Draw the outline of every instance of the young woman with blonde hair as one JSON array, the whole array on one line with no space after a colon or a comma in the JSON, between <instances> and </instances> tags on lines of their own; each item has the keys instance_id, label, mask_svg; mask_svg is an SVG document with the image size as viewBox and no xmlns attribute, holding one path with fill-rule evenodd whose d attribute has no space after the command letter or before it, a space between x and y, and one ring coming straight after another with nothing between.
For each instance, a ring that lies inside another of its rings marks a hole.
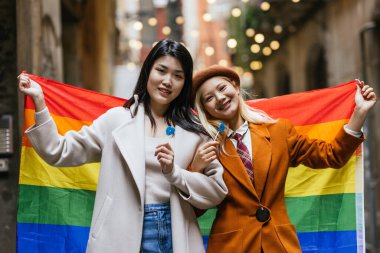
<instances>
[{"instance_id":1,"label":"young woman with blonde hair","mask_svg":"<svg viewBox=\"0 0 380 253\"><path fill-rule=\"evenodd\" d=\"M223 253L236 252L243 253L302 252L296 233L295 227L290 223L285 206L284 191L285 183L288 167L303 164L312 168L340 168L346 163L356 149L364 139L361 130L367 114L376 102L376 96L371 87L365 85L361 88L358 86L355 98L356 107L347 125L342 128L331 142L325 142L321 140L311 139L298 133L289 120L281 119L275 120L268 116L265 112L248 107L243 101L240 90L240 80L238 74L231 69L219 66L212 66L196 73L193 79L193 91L195 95L195 106L202 124L211 136L216 136L219 125L223 122L228 126L224 133L217 135L222 147L217 157L225 168L223 177L228 188L229 193L222 203L218 205L218 211L209 236L207 252L212 253ZM196 158L207 157L208 149L198 150Z\"/></svg>"}]
</instances>

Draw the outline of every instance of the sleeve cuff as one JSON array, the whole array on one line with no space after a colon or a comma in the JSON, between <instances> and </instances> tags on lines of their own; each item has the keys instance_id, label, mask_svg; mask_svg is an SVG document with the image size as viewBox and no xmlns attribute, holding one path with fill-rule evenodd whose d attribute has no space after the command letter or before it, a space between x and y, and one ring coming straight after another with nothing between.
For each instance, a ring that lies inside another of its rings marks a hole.
<instances>
[{"instance_id":1,"label":"sleeve cuff","mask_svg":"<svg viewBox=\"0 0 380 253\"><path fill-rule=\"evenodd\" d=\"M35 117L35 125L38 126L39 126L48 121L50 118L51 117L49 111L47 107L46 107L41 111L37 112L36 111L34 115Z\"/></svg>"},{"instance_id":2,"label":"sleeve cuff","mask_svg":"<svg viewBox=\"0 0 380 253\"><path fill-rule=\"evenodd\" d=\"M349 129L346 124L343 126L343 127L346 133L358 138L359 138L364 134L361 132L359 132Z\"/></svg>"}]
</instances>

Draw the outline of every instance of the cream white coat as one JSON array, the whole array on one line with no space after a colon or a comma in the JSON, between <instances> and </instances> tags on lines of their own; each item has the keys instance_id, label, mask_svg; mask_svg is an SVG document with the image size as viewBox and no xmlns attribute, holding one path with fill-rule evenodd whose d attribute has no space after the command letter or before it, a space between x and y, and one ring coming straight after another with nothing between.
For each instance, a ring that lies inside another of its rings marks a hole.
<instances>
[{"instance_id":1,"label":"cream white coat","mask_svg":"<svg viewBox=\"0 0 380 253\"><path fill-rule=\"evenodd\" d=\"M85 126L79 132L69 131L63 136L59 135L55 124L47 110L40 115L38 120L43 123L33 126L26 131L27 135L35 149L43 159L53 166L75 166L91 162L101 162L101 166L87 250L88 253L121 252L139 253L142 234L145 181L144 114L144 108L140 104L133 113L128 109L121 107L111 109L95 120L91 126ZM204 170L204 174L191 172L186 170L192 159L197 147L206 140L202 137L176 126L173 143L175 166L172 174L165 175L167 179L172 185L170 199L172 219L172 236L174 253L191 253L204 252L202 239L192 205L198 208L204 209L212 207L220 203L228 192L223 180L223 169L218 161L214 161Z\"/></svg>"}]
</instances>

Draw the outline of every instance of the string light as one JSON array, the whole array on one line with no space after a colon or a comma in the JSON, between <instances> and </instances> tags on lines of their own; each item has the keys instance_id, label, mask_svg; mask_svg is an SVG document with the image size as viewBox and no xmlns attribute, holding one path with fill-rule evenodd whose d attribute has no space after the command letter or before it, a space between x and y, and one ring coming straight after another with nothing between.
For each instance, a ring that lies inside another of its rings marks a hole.
<instances>
[{"instance_id":1,"label":"string light","mask_svg":"<svg viewBox=\"0 0 380 253\"><path fill-rule=\"evenodd\" d=\"M148 24L151 26L156 26L157 24L157 19L154 17L152 17L148 19Z\"/></svg>"},{"instance_id":2,"label":"string light","mask_svg":"<svg viewBox=\"0 0 380 253\"><path fill-rule=\"evenodd\" d=\"M130 70L134 70L136 68L136 64L132 62L130 62L126 64L127 69Z\"/></svg>"},{"instance_id":3,"label":"string light","mask_svg":"<svg viewBox=\"0 0 380 253\"><path fill-rule=\"evenodd\" d=\"M245 33L247 37L253 37L255 34L255 30L253 28L250 28L246 29Z\"/></svg>"},{"instance_id":4,"label":"string light","mask_svg":"<svg viewBox=\"0 0 380 253\"><path fill-rule=\"evenodd\" d=\"M180 25L184 24L184 18L181 16L177 16L175 20L175 22L179 25Z\"/></svg>"},{"instance_id":5,"label":"string light","mask_svg":"<svg viewBox=\"0 0 380 253\"><path fill-rule=\"evenodd\" d=\"M263 55L267 56L271 55L272 51L273 50L269 47L264 47L262 51L263 53Z\"/></svg>"},{"instance_id":6,"label":"string light","mask_svg":"<svg viewBox=\"0 0 380 253\"><path fill-rule=\"evenodd\" d=\"M241 14L241 9L237 8L233 8L231 11L231 15L236 18L240 16Z\"/></svg>"},{"instance_id":7,"label":"string light","mask_svg":"<svg viewBox=\"0 0 380 253\"><path fill-rule=\"evenodd\" d=\"M264 42L265 38L265 36L263 34L259 33L255 35L254 39L257 43L261 44L260 43Z\"/></svg>"},{"instance_id":8,"label":"string light","mask_svg":"<svg viewBox=\"0 0 380 253\"><path fill-rule=\"evenodd\" d=\"M230 39L228 39L227 44L228 47L231 48L236 48L237 44L237 43L236 39L232 38Z\"/></svg>"},{"instance_id":9,"label":"string light","mask_svg":"<svg viewBox=\"0 0 380 253\"><path fill-rule=\"evenodd\" d=\"M275 25L273 30L274 30L275 33L278 34L282 33L283 29L281 25Z\"/></svg>"},{"instance_id":10,"label":"string light","mask_svg":"<svg viewBox=\"0 0 380 253\"><path fill-rule=\"evenodd\" d=\"M227 31L223 29L224 30L220 30L219 33L219 37L222 38L226 38L228 35Z\"/></svg>"},{"instance_id":11,"label":"string light","mask_svg":"<svg viewBox=\"0 0 380 253\"><path fill-rule=\"evenodd\" d=\"M255 54L260 52L260 45L256 44L252 44L254 45L251 45L250 49L252 53L256 53Z\"/></svg>"},{"instance_id":12,"label":"string light","mask_svg":"<svg viewBox=\"0 0 380 253\"><path fill-rule=\"evenodd\" d=\"M209 46L208 45L205 49L205 53L207 56L211 56L214 55L215 51L213 47Z\"/></svg>"},{"instance_id":13,"label":"string light","mask_svg":"<svg viewBox=\"0 0 380 253\"><path fill-rule=\"evenodd\" d=\"M212 19L212 17L210 13L204 13L203 16L203 20L206 22L210 22Z\"/></svg>"},{"instance_id":14,"label":"string light","mask_svg":"<svg viewBox=\"0 0 380 253\"><path fill-rule=\"evenodd\" d=\"M272 47L272 50L278 50L280 46L280 43L279 42L274 40L274 42L273 40L270 44L271 49Z\"/></svg>"},{"instance_id":15,"label":"string light","mask_svg":"<svg viewBox=\"0 0 380 253\"><path fill-rule=\"evenodd\" d=\"M131 38L128 43L131 48L139 50L142 48L142 42L138 40L132 39Z\"/></svg>"},{"instance_id":16,"label":"string light","mask_svg":"<svg viewBox=\"0 0 380 253\"><path fill-rule=\"evenodd\" d=\"M243 68L239 66L235 66L234 68L237 73L237 74L242 75L244 71L244 69Z\"/></svg>"},{"instance_id":17,"label":"string light","mask_svg":"<svg viewBox=\"0 0 380 253\"><path fill-rule=\"evenodd\" d=\"M143 29L143 25L142 22L138 21L137 21L135 22L134 22L133 27L136 31L140 31Z\"/></svg>"},{"instance_id":18,"label":"string light","mask_svg":"<svg viewBox=\"0 0 380 253\"><path fill-rule=\"evenodd\" d=\"M267 47L263 47L264 40L266 45L269 37L265 38L265 35L261 33L256 33L255 29L250 27L245 30L245 35L249 38L253 38L254 42L250 47L250 51L254 54L260 54L267 56L271 55L272 53L280 48L280 42L276 40L271 41ZM225 29L220 29L217 34L221 38L225 41L227 40L226 44L229 49L228 53L232 54L237 51L237 47L241 46L235 38L228 38L229 34ZM250 68L255 71L259 70L263 68L263 62L256 60L250 62L248 54L247 56L246 63L248 63ZM276 24L273 28L274 33L279 34L283 33L285 29L291 31L295 31L296 27L290 25L283 28L280 24ZM143 46L142 42L138 40L133 39L128 41L130 48L131 48L140 50ZM262 11L269 11L272 7L269 0L263 0L259 6ZM237 18L242 15L242 9L238 7L233 7L230 12L233 17ZM207 56L214 56L216 51L214 47L210 46L206 46L203 53ZM139 20L132 23L133 30L142 31L144 27L143 23ZM157 26L158 22L157 17L149 17L146 23L150 26ZM214 19L210 12L205 12L202 16L203 21L210 22ZM182 26L185 22L185 19L181 14L175 18L175 23ZM172 29L168 26L164 26L162 29L162 34L166 36L170 35L172 33ZM221 59L217 63L222 66L227 66L231 64L229 60ZM199 37L199 31L195 29L190 32L190 36L195 39ZM207 4L215 4L217 0L207 0ZM298 3L302 0L290 0L294 3ZM243 68L239 67L239 72L244 73ZM240 0L244 3L247 3L251 0ZM132 63L128 63L130 68L134 64L133 61Z\"/></svg>"},{"instance_id":19,"label":"string light","mask_svg":"<svg viewBox=\"0 0 380 253\"><path fill-rule=\"evenodd\" d=\"M164 26L162 29L162 33L166 36L170 35L171 33L171 28L168 26Z\"/></svg>"},{"instance_id":20,"label":"string light","mask_svg":"<svg viewBox=\"0 0 380 253\"><path fill-rule=\"evenodd\" d=\"M252 61L250 64L250 68L255 71L257 70L261 70L262 68L262 62L260 61Z\"/></svg>"},{"instance_id":21,"label":"string light","mask_svg":"<svg viewBox=\"0 0 380 253\"><path fill-rule=\"evenodd\" d=\"M261 10L266 11L268 11L270 8L271 7L269 2L263 1L265 2L262 2L260 6Z\"/></svg>"},{"instance_id":22,"label":"string light","mask_svg":"<svg viewBox=\"0 0 380 253\"><path fill-rule=\"evenodd\" d=\"M199 35L199 31L197 30L192 30L190 34L192 37L198 37Z\"/></svg>"},{"instance_id":23,"label":"string light","mask_svg":"<svg viewBox=\"0 0 380 253\"><path fill-rule=\"evenodd\" d=\"M218 61L218 64L222 66L227 67L228 65L228 61L224 59L222 59Z\"/></svg>"}]
</instances>

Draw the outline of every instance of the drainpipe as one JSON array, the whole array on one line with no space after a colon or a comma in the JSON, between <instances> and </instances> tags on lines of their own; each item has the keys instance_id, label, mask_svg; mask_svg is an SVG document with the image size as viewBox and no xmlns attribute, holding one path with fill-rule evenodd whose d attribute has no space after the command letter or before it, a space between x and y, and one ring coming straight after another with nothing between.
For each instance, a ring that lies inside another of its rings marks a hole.
<instances>
[{"instance_id":1,"label":"drainpipe","mask_svg":"<svg viewBox=\"0 0 380 253\"><path fill-rule=\"evenodd\" d=\"M377 218L377 179L376 169L375 146L374 121L374 113L370 112L366 120L364 127L364 132L366 135L366 140L364 143L364 187L365 195L364 200L368 216L365 218L368 220L365 234L366 242L366 253L377 253L378 245ZM366 34L371 31L375 31L378 27L377 23L373 22L369 22L364 25L360 31L360 39L361 69L361 73L363 81L367 82L367 55L365 41Z\"/></svg>"}]
</instances>

